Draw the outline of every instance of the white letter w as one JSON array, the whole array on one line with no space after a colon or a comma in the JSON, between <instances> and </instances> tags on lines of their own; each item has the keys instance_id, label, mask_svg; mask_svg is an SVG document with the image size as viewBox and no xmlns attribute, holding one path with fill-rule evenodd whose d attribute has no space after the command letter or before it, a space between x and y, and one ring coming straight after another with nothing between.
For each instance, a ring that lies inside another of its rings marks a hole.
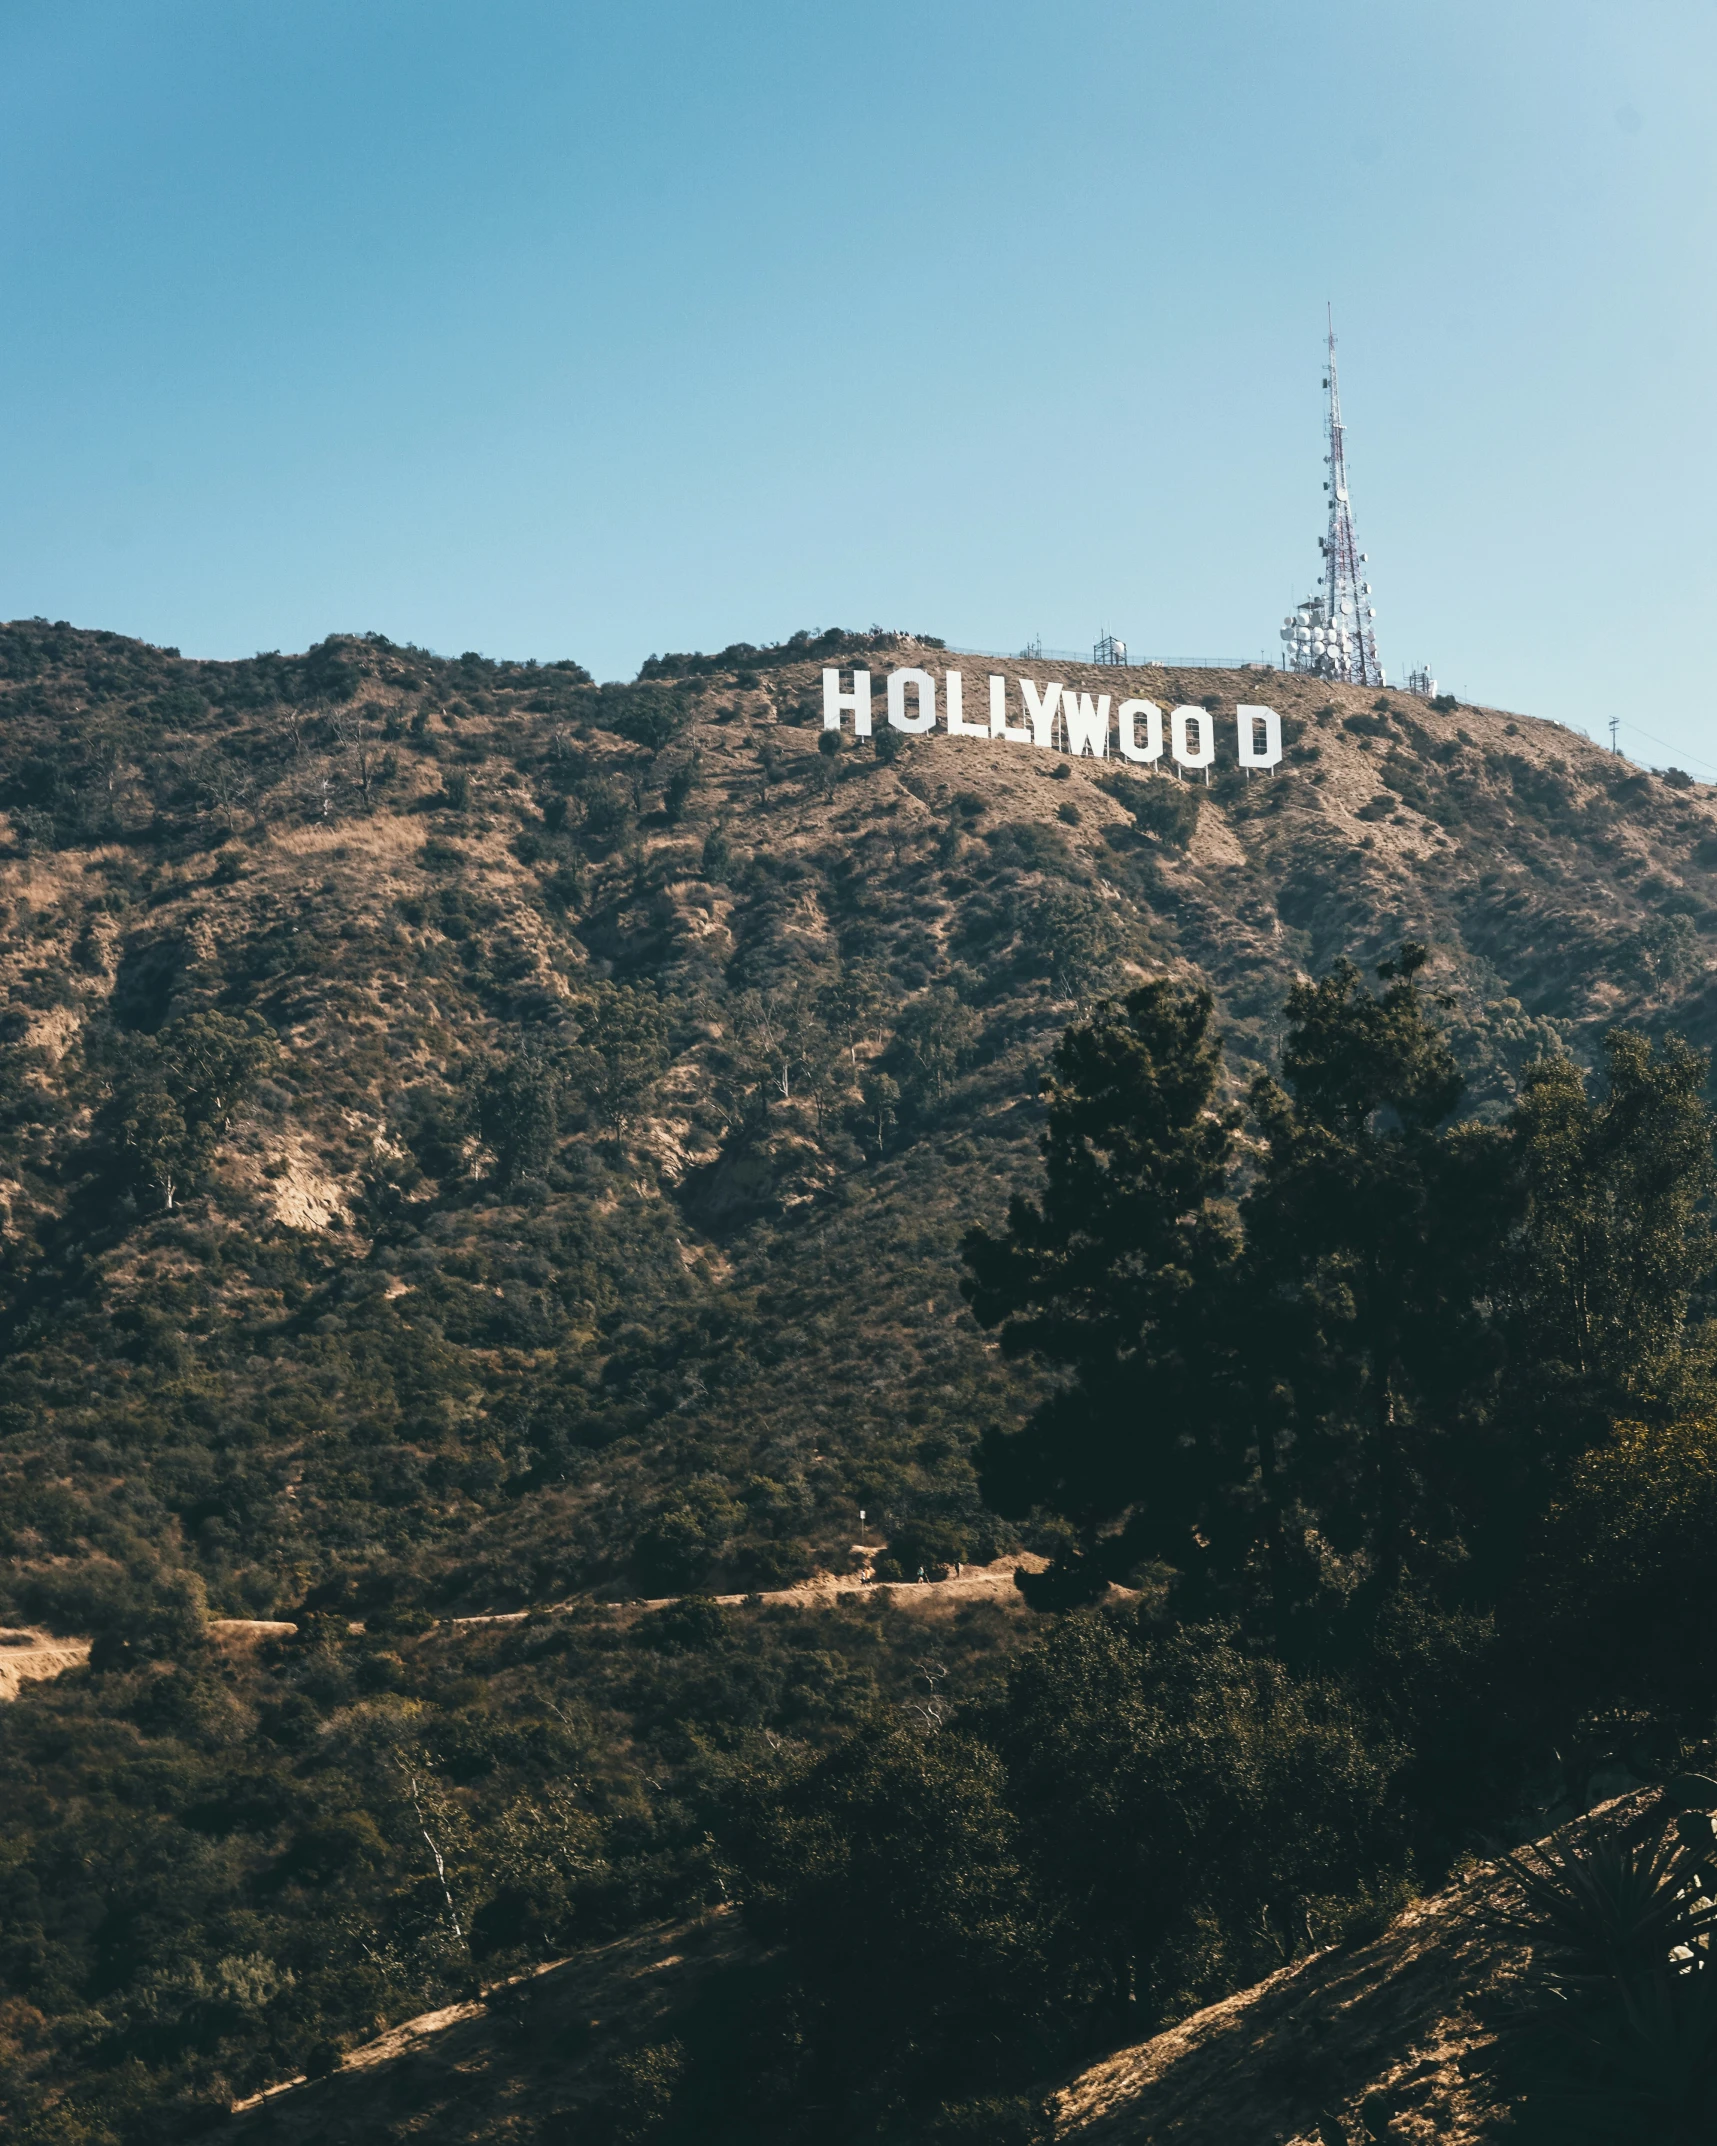
<instances>
[{"instance_id":1,"label":"white letter w","mask_svg":"<svg viewBox=\"0 0 1717 2146\"><path fill-rule=\"evenodd\" d=\"M1062 705L1069 752L1077 756L1083 748L1096 757L1105 757L1109 733L1111 695L1098 695L1094 706L1091 695L1082 692L1077 695L1066 693Z\"/></svg>"}]
</instances>

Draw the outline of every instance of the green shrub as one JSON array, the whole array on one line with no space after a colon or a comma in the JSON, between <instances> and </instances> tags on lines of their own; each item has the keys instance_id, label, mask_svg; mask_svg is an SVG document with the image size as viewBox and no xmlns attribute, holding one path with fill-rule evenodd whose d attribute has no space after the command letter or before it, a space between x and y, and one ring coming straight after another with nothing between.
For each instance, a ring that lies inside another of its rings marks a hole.
<instances>
[{"instance_id":1,"label":"green shrub","mask_svg":"<svg viewBox=\"0 0 1717 2146\"><path fill-rule=\"evenodd\" d=\"M940 1581L950 1576L951 1568L969 1557L968 1541L963 1531L951 1523L933 1519L911 1521L891 1531L887 1551L874 1563L876 1577L887 1580L916 1580L921 1569L929 1580Z\"/></svg>"}]
</instances>

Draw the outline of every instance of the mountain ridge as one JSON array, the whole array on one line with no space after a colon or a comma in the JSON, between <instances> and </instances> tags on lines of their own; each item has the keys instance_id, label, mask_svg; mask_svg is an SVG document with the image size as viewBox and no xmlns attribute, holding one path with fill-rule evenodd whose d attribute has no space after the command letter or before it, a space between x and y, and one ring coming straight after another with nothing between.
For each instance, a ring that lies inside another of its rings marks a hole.
<instances>
[{"instance_id":1,"label":"mountain ridge","mask_svg":"<svg viewBox=\"0 0 1717 2146\"><path fill-rule=\"evenodd\" d=\"M13 1319L27 1318L31 1286L63 1294L67 1230L68 1185L113 1074L96 1060L203 1010L261 1018L278 1045L277 1071L214 1158L202 1201L255 1216L285 1262L277 1282L225 1286L300 1328L346 1316L334 1296L358 1286L378 1315L426 1314L429 1351L479 1345L505 1396L569 1348L599 1359L597 1402L615 1389L616 1285L591 1279L575 1316L559 1255L484 1252L483 1213L511 1206L467 1092L482 1063L560 1045L588 993L648 986L676 1009L650 1106L624 1133L586 1121L559 1153L602 1183L530 1198L600 1238L616 1216L670 1300L721 1298L757 1232L820 1230L825 1261L879 1193L892 1247L907 1182L929 1167L975 1219L995 1170L1030 1176L1036 1066L1070 1012L1093 992L1166 971L1215 992L1236 1088L1270 1063L1286 982L1348 953L1374 959L1405 936L1430 943L1476 1105L1499 1110L1520 1061L1542 1047L1587 1046L1616 1017L1717 1035L1708 949L1717 914L1717 822L1708 792L1646 775L1554 725L1275 674L1162 673L1017 661L1008 675L1177 702L1271 696L1291 741L1273 776L1222 767L1209 788L1062 754L936 735L819 751L824 660L959 666L933 645L854 646L627 687L590 685L576 669L438 662L383 642L333 641L299 659L202 666L108 638L13 626L2 635L0 791L12 838L0 881L10 923L0 958L16 1117L47 1097L62 1119L25 1130L29 1164L6 1185ZM769 1057L779 1007L863 968L890 1003L843 1051L822 1031L821 1089ZM958 1306L951 1217L917 1299L994 1406L1013 1406ZM474 1239L439 1262L428 1294L375 1225L388 1210ZM110 1311L122 1311L137 1232L102 1249ZM171 1218L137 1185L124 1192L144 1235ZM291 1596L258 1584L225 1612L266 1614ZM531 1594L567 1592L579 1575L564 1566ZM660 1365L637 1375L661 1399Z\"/></svg>"},{"instance_id":2,"label":"mountain ridge","mask_svg":"<svg viewBox=\"0 0 1717 2146\"><path fill-rule=\"evenodd\" d=\"M1061 1522L1001 1519L978 1495L977 1439L1029 1416L1057 1374L1004 1356L966 1307L961 1240L1042 1182L1043 1066L1070 1021L1151 978L1209 989L1232 1103L1279 1065L1289 991L1305 977L1427 946L1426 1001L1467 1077L1462 1110L1503 1118L1532 1057L1596 1051L1613 1022L1716 1038L1717 820L1709 790L1633 768L1551 723L1283 674L1007 663L1008 678L1208 708L1225 743L1209 785L989 739L824 733L823 667L964 669L972 712L989 669L922 640L830 633L601 685L576 666L450 660L361 636L226 665L27 620L0 629L0 1570L10 1626L92 1639L90 1657L0 1708L0 1779L20 1815L0 1855L0 2097L51 2146L144 2146L494 1979L716 1905L732 1870L724 1840L758 1783L792 1784L827 1753L891 1753L930 1837L948 1808L981 1826L994 1760L972 1741L1039 1629L1024 1600L944 1596L934 1618L854 1579L865 1542L885 1579L1057 1557ZM1138 1601L1043 1629L1114 1647L1142 1678L1165 1583L1142 1569ZM1274 1735L1270 1676L1204 1635L1181 1667ZM1236 1923L1141 2018L1257 1972L1258 1933ZM1237 700L1279 709L1287 756L1273 775L1228 761ZM674 2051L615 2056L617 2108L668 2106ZM555 1613L451 1630L448 1619L552 1605ZM712 2028L710 2076L748 2043Z\"/></svg>"}]
</instances>

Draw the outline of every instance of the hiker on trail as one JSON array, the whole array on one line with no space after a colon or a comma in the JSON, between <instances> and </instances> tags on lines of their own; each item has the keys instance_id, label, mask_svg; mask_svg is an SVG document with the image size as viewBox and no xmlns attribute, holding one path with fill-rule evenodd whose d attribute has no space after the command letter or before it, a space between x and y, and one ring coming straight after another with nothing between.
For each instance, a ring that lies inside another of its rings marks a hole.
<instances>
[{"instance_id":1,"label":"hiker on trail","mask_svg":"<svg viewBox=\"0 0 1717 2146\"><path fill-rule=\"evenodd\" d=\"M917 1572L917 1579L918 1583L924 1583L926 1579L926 1572L924 1566L920 1565Z\"/></svg>"}]
</instances>

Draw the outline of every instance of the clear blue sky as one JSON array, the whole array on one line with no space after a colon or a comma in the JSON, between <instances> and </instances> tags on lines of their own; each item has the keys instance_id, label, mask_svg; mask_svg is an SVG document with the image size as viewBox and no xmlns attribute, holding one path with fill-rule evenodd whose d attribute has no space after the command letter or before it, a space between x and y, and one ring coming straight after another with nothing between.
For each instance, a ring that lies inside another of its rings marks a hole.
<instances>
[{"instance_id":1,"label":"clear blue sky","mask_svg":"<svg viewBox=\"0 0 1717 2146\"><path fill-rule=\"evenodd\" d=\"M1717 540L1712 374L1717 13L1706 0L1262 3L1258 0L865 0L608 0L4 0L0 615L41 613L225 656L371 627L445 651L576 658L623 677L650 651L777 638L802 625L908 625L976 646L1087 645L1106 627L1144 654L1258 654L1315 575L1321 518L1320 339L1326 297L1337 307L1355 505L1391 675L1423 659L1455 690L1599 731L1617 713L1638 756L1717 774L1707 631Z\"/></svg>"}]
</instances>

